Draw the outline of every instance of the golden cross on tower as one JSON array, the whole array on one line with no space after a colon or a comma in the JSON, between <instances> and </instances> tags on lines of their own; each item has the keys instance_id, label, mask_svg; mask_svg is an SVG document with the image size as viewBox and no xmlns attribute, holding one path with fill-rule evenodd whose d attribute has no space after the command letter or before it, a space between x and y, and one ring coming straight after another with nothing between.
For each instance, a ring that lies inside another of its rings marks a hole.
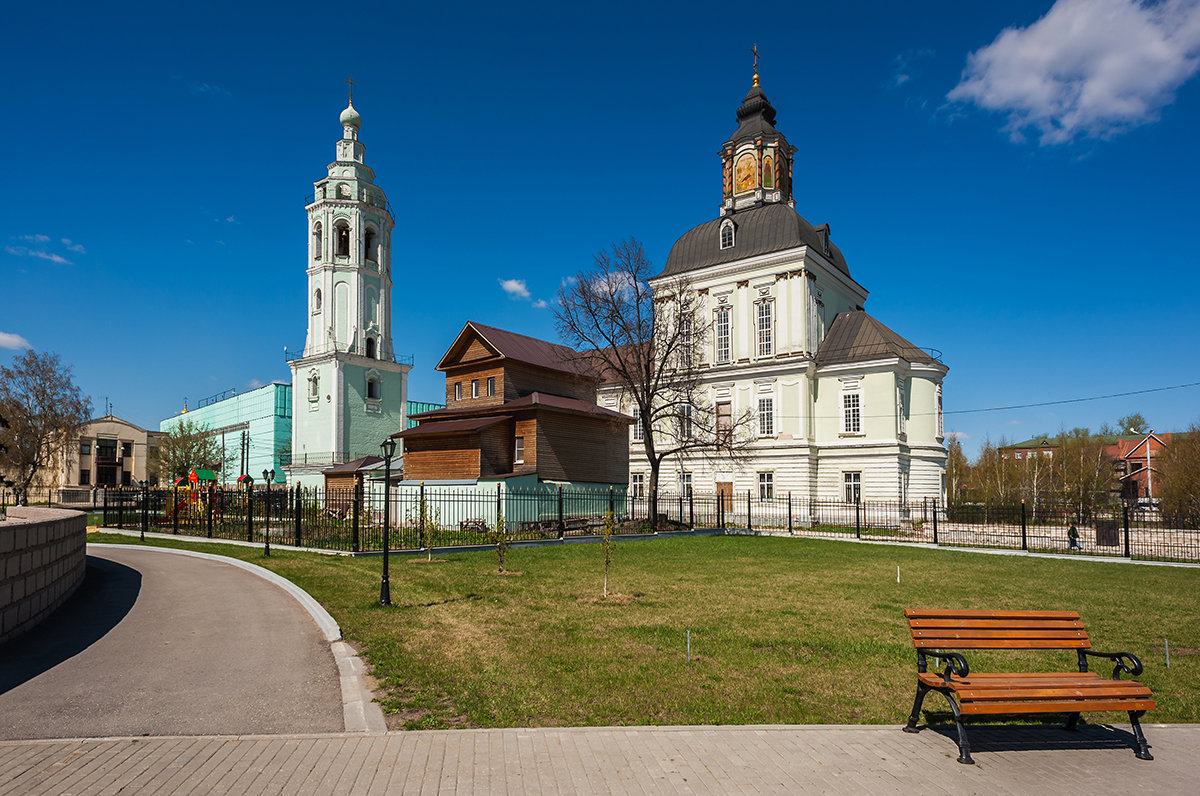
<instances>
[{"instance_id":1,"label":"golden cross on tower","mask_svg":"<svg viewBox=\"0 0 1200 796\"><path fill-rule=\"evenodd\" d=\"M757 68L759 56L758 55L756 42L752 48L752 52L754 56L754 62L753 85L758 87L759 83L759 78Z\"/></svg>"},{"instance_id":2,"label":"golden cross on tower","mask_svg":"<svg viewBox=\"0 0 1200 796\"><path fill-rule=\"evenodd\" d=\"M351 78L347 78L345 81L349 86L349 104L352 105L352 96L354 84Z\"/></svg>"}]
</instances>

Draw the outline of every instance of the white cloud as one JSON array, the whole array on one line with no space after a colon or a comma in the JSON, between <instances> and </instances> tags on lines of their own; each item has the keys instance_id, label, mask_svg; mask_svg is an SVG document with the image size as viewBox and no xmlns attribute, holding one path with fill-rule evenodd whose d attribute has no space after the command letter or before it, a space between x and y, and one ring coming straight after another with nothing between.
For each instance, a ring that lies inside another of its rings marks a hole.
<instances>
[{"instance_id":1,"label":"white cloud","mask_svg":"<svg viewBox=\"0 0 1200 796\"><path fill-rule=\"evenodd\" d=\"M973 438L969 434L962 432L954 431L950 431L946 433L947 437L951 439L960 441L969 439Z\"/></svg>"},{"instance_id":2,"label":"white cloud","mask_svg":"<svg viewBox=\"0 0 1200 796\"><path fill-rule=\"evenodd\" d=\"M527 289L525 280L515 279L500 279L499 283L502 289L513 299L530 299L531 295Z\"/></svg>"},{"instance_id":3,"label":"white cloud","mask_svg":"<svg viewBox=\"0 0 1200 796\"><path fill-rule=\"evenodd\" d=\"M44 243L49 242L50 238L48 236L41 234L29 235L19 236L19 239L34 243Z\"/></svg>"},{"instance_id":4,"label":"white cloud","mask_svg":"<svg viewBox=\"0 0 1200 796\"><path fill-rule=\"evenodd\" d=\"M19 335L11 333L0 332L0 348L12 350L17 350L31 347L31 345L26 339Z\"/></svg>"},{"instance_id":5,"label":"white cloud","mask_svg":"<svg viewBox=\"0 0 1200 796\"><path fill-rule=\"evenodd\" d=\"M65 238L61 239L61 241L68 251L82 254L86 253L86 249L82 244L74 243L69 239Z\"/></svg>"},{"instance_id":6,"label":"white cloud","mask_svg":"<svg viewBox=\"0 0 1200 796\"><path fill-rule=\"evenodd\" d=\"M1135 0L1058 0L1046 15L1026 28L1005 28L992 43L969 55L960 83L946 95L949 100L972 103L981 108L1008 115L1004 129L1013 141L1024 141L1026 130L1036 131L1041 145L1069 143L1078 137L1103 139L1157 119L1160 109L1174 101L1175 90L1200 69L1200 0L1162 0L1142 3Z\"/></svg>"},{"instance_id":7,"label":"white cloud","mask_svg":"<svg viewBox=\"0 0 1200 796\"><path fill-rule=\"evenodd\" d=\"M17 256L25 256L37 258L60 264L74 264L57 253L49 253L44 251L32 250L26 247L18 246L5 246L5 251L10 254Z\"/></svg>"},{"instance_id":8,"label":"white cloud","mask_svg":"<svg viewBox=\"0 0 1200 796\"><path fill-rule=\"evenodd\" d=\"M927 49L911 49L898 54L892 61L892 74L889 81L889 85L894 88L898 88L908 82L920 73L919 62L930 58L934 55L934 51Z\"/></svg>"},{"instance_id":9,"label":"white cloud","mask_svg":"<svg viewBox=\"0 0 1200 796\"><path fill-rule=\"evenodd\" d=\"M230 97L231 92L219 86L199 81L193 81L187 84L192 96L207 96Z\"/></svg>"},{"instance_id":10,"label":"white cloud","mask_svg":"<svg viewBox=\"0 0 1200 796\"><path fill-rule=\"evenodd\" d=\"M259 388L263 386L263 382L257 379L251 379L247 384L248 389L255 389Z\"/></svg>"},{"instance_id":11,"label":"white cloud","mask_svg":"<svg viewBox=\"0 0 1200 796\"><path fill-rule=\"evenodd\" d=\"M1010 420L1005 422L1008 425L1023 425L1022 421L1016 420Z\"/></svg>"},{"instance_id":12,"label":"white cloud","mask_svg":"<svg viewBox=\"0 0 1200 796\"><path fill-rule=\"evenodd\" d=\"M534 302L532 306L539 309L547 308L549 305L545 300L539 299Z\"/></svg>"}]
</instances>

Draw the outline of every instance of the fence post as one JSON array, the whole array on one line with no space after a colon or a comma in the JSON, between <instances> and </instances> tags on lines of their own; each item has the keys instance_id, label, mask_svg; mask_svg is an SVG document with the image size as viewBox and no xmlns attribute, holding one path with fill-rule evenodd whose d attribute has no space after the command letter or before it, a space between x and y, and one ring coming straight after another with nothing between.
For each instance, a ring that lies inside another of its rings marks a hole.
<instances>
[{"instance_id":1,"label":"fence post","mask_svg":"<svg viewBox=\"0 0 1200 796\"><path fill-rule=\"evenodd\" d=\"M558 539L563 539L565 535L564 513L563 496L563 488L561 484L558 486L557 497L558 531Z\"/></svg>"},{"instance_id":2,"label":"fence post","mask_svg":"<svg viewBox=\"0 0 1200 796\"><path fill-rule=\"evenodd\" d=\"M1027 523L1026 504L1023 499L1021 502L1021 548L1023 551L1027 551Z\"/></svg>"},{"instance_id":3,"label":"fence post","mask_svg":"<svg viewBox=\"0 0 1200 796\"><path fill-rule=\"evenodd\" d=\"M788 533L793 534L793 518L792 495L791 489L788 492Z\"/></svg>"},{"instance_id":4,"label":"fence post","mask_svg":"<svg viewBox=\"0 0 1200 796\"><path fill-rule=\"evenodd\" d=\"M148 529L149 519L148 508L149 510L149 493L147 485L143 485L142 492L142 508L141 531L141 541L145 541L145 534Z\"/></svg>"},{"instance_id":5,"label":"fence post","mask_svg":"<svg viewBox=\"0 0 1200 796\"><path fill-rule=\"evenodd\" d=\"M301 510L302 508L300 486L297 484L294 488L294 493L293 508L294 514L293 521L295 546L299 548L302 544Z\"/></svg>"},{"instance_id":6,"label":"fence post","mask_svg":"<svg viewBox=\"0 0 1200 796\"><path fill-rule=\"evenodd\" d=\"M178 535L179 531L179 526L178 515L179 511L178 488L178 484L173 484L172 503L173 508L172 513L172 528L173 534Z\"/></svg>"},{"instance_id":7,"label":"fence post","mask_svg":"<svg viewBox=\"0 0 1200 796\"><path fill-rule=\"evenodd\" d=\"M419 540L424 547L429 548L429 542L426 536L426 517L425 488L424 481L421 481L419 485L418 519L419 527Z\"/></svg>"},{"instance_id":8,"label":"fence post","mask_svg":"<svg viewBox=\"0 0 1200 796\"><path fill-rule=\"evenodd\" d=\"M498 482L496 486L496 525L498 531L499 529L499 525L502 515L501 483Z\"/></svg>"},{"instance_id":9,"label":"fence post","mask_svg":"<svg viewBox=\"0 0 1200 796\"><path fill-rule=\"evenodd\" d=\"M751 517L752 507L752 490L747 490L747 530L748 532L753 530Z\"/></svg>"},{"instance_id":10,"label":"fence post","mask_svg":"<svg viewBox=\"0 0 1200 796\"><path fill-rule=\"evenodd\" d=\"M117 508L117 527L123 531L123 526L124 514L123 510L124 504L124 495L123 491L118 491Z\"/></svg>"},{"instance_id":11,"label":"fence post","mask_svg":"<svg viewBox=\"0 0 1200 796\"><path fill-rule=\"evenodd\" d=\"M615 523L615 508L614 487L610 484L608 498L608 513L613 516Z\"/></svg>"},{"instance_id":12,"label":"fence post","mask_svg":"<svg viewBox=\"0 0 1200 796\"><path fill-rule=\"evenodd\" d=\"M678 505L678 511L679 523L682 524L683 522L683 502L684 496L681 490L677 499Z\"/></svg>"},{"instance_id":13,"label":"fence post","mask_svg":"<svg viewBox=\"0 0 1200 796\"><path fill-rule=\"evenodd\" d=\"M933 501L933 515L932 519L933 525L933 543L938 546L938 502L936 498Z\"/></svg>"},{"instance_id":14,"label":"fence post","mask_svg":"<svg viewBox=\"0 0 1200 796\"><path fill-rule=\"evenodd\" d=\"M108 499L108 491L106 487L104 491L102 510L102 525L107 527L109 522Z\"/></svg>"},{"instance_id":15,"label":"fence post","mask_svg":"<svg viewBox=\"0 0 1200 796\"><path fill-rule=\"evenodd\" d=\"M855 504L856 535L856 539L861 539L861 499L856 497Z\"/></svg>"},{"instance_id":16,"label":"fence post","mask_svg":"<svg viewBox=\"0 0 1200 796\"><path fill-rule=\"evenodd\" d=\"M694 511L694 494L693 489L689 484L688 491L689 517L689 530L695 530Z\"/></svg>"},{"instance_id":17,"label":"fence post","mask_svg":"<svg viewBox=\"0 0 1200 796\"><path fill-rule=\"evenodd\" d=\"M353 490L352 515L352 536L351 543L353 552L360 552L361 548L360 526L361 506L363 499L364 492L362 483L356 482Z\"/></svg>"},{"instance_id":18,"label":"fence post","mask_svg":"<svg viewBox=\"0 0 1200 796\"><path fill-rule=\"evenodd\" d=\"M1123 505L1123 519L1124 541L1124 554L1127 558L1131 557L1130 548L1130 531L1129 508L1127 503Z\"/></svg>"},{"instance_id":19,"label":"fence post","mask_svg":"<svg viewBox=\"0 0 1200 796\"><path fill-rule=\"evenodd\" d=\"M247 541L253 543L252 521L253 513L253 487L251 483L247 481L247 488L246 493L247 497L246 508L246 527Z\"/></svg>"}]
</instances>

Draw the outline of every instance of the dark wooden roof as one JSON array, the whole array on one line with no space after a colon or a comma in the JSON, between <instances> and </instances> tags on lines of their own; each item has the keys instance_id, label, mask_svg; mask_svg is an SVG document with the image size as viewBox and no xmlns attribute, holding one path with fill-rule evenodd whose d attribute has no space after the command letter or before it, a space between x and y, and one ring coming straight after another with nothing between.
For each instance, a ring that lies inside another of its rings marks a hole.
<instances>
[{"instance_id":1,"label":"dark wooden roof","mask_svg":"<svg viewBox=\"0 0 1200 796\"><path fill-rule=\"evenodd\" d=\"M542 340L513 332L469 321L438 364L437 369L443 371L458 364L452 358L468 345L470 337L475 336L500 357L547 369L595 378L596 374L588 362L570 347Z\"/></svg>"},{"instance_id":2,"label":"dark wooden roof","mask_svg":"<svg viewBox=\"0 0 1200 796\"><path fill-rule=\"evenodd\" d=\"M489 415L489 416L439 420L431 420L392 435L393 438L409 438L417 436L448 434L473 433L512 419L511 415ZM424 414L433 415L433 412Z\"/></svg>"},{"instance_id":3,"label":"dark wooden roof","mask_svg":"<svg viewBox=\"0 0 1200 796\"><path fill-rule=\"evenodd\" d=\"M409 416L423 423L418 428L422 428L432 420L440 421L467 416L474 418L491 418L496 412L501 414L541 406L560 411L591 415L632 423L633 418L618 412L610 410L588 401L541 392L534 392L499 405L484 408L477 406L458 409L453 408L439 409ZM414 430L410 429L392 436L400 436ZM454 422L466 422L466 420L454 420Z\"/></svg>"},{"instance_id":4,"label":"dark wooden roof","mask_svg":"<svg viewBox=\"0 0 1200 796\"><path fill-rule=\"evenodd\" d=\"M916 346L862 310L838 313L816 355L816 363L820 366L894 358L899 358L912 363L942 364L924 350Z\"/></svg>"},{"instance_id":5,"label":"dark wooden roof","mask_svg":"<svg viewBox=\"0 0 1200 796\"><path fill-rule=\"evenodd\" d=\"M322 474L330 475L344 473L353 473L384 461L382 457L376 456L366 456L349 462L333 466L322 471Z\"/></svg>"}]
</instances>

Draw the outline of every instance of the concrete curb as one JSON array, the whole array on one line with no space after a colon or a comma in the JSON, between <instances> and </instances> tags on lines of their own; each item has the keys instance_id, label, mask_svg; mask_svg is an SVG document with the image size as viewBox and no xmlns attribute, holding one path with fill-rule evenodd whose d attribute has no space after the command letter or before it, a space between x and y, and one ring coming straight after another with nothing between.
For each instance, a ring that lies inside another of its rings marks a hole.
<instances>
[{"instance_id":1,"label":"concrete curb","mask_svg":"<svg viewBox=\"0 0 1200 796\"><path fill-rule=\"evenodd\" d=\"M365 667L350 645L342 641L340 628L332 616L312 596L292 582L260 566L225 556L180 549L143 545L127 545L88 542L88 548L105 549L136 549L163 552L225 563L245 570L277 586L295 599L309 614L328 643L338 668L342 697L345 731L351 733L386 732L387 728L381 709L363 679Z\"/></svg>"}]
</instances>

